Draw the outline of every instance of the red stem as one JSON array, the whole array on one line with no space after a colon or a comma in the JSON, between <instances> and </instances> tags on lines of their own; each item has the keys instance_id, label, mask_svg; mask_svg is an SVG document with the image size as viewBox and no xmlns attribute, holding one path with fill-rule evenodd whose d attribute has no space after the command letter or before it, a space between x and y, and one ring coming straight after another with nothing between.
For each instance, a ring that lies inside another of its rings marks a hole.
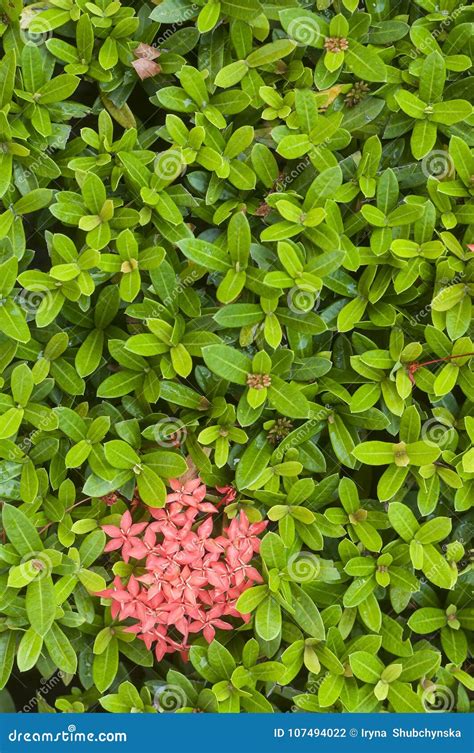
<instances>
[{"instance_id":1,"label":"red stem","mask_svg":"<svg viewBox=\"0 0 474 753\"><path fill-rule=\"evenodd\" d=\"M421 367L448 361L452 359L465 357L474 356L474 351L469 353L450 355L442 358L436 359L431 360L423 362L413 362L408 365L408 375L412 383L415 384L413 374Z\"/></svg>"}]
</instances>

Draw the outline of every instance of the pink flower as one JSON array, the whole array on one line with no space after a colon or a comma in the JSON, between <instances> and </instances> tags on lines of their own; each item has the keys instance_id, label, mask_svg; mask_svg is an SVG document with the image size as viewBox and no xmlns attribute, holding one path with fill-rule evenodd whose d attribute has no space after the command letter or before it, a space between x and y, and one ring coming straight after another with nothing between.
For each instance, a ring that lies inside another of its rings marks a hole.
<instances>
[{"instance_id":1,"label":"pink flower","mask_svg":"<svg viewBox=\"0 0 474 753\"><path fill-rule=\"evenodd\" d=\"M216 491L224 497L219 501L218 505L227 504L233 502L237 496L237 492L235 488L231 485L220 487L216 487Z\"/></svg>"},{"instance_id":2,"label":"pink flower","mask_svg":"<svg viewBox=\"0 0 474 753\"><path fill-rule=\"evenodd\" d=\"M117 620L134 619L135 623L127 627L127 631L136 634L151 651L153 645L158 662L167 654L177 652L186 660L189 649L187 642L189 633L201 633L208 642L214 640L216 629L231 630L232 626L224 617L249 621L250 615L241 615L235 607L238 597L254 583L262 583L262 577L252 564L252 560L260 545L259 534L265 530L267 522L251 523L243 510L220 535L214 536L216 506L205 501L206 487L199 478L172 479L170 485L172 490L163 509L150 509L151 520L134 524L129 510L123 514L119 526L105 525L103 529L110 539L104 551L120 550L125 562L134 561L137 574L131 574L126 583L117 575L112 584L97 595L110 599L112 617ZM176 640L169 632L178 630L183 640Z\"/></svg>"},{"instance_id":3,"label":"pink flower","mask_svg":"<svg viewBox=\"0 0 474 753\"><path fill-rule=\"evenodd\" d=\"M220 619L221 611L220 607L215 607L207 612L201 611L197 619L190 623L189 632L203 632L203 634L208 643L211 643L215 636L215 627L226 630L231 630L233 626Z\"/></svg>"},{"instance_id":4,"label":"pink flower","mask_svg":"<svg viewBox=\"0 0 474 753\"><path fill-rule=\"evenodd\" d=\"M206 487L199 478L183 482L177 479L170 479L170 485L173 490L173 493L167 495L167 502L171 502L176 501L184 505L191 505L195 507L197 503L201 502L204 498L206 494Z\"/></svg>"},{"instance_id":5,"label":"pink flower","mask_svg":"<svg viewBox=\"0 0 474 753\"><path fill-rule=\"evenodd\" d=\"M183 507L187 507L186 516L194 519L196 512L202 512L217 513L217 508L211 503L207 503L203 501L206 495L206 486L202 483L200 478L190 479L184 482L178 479L170 479L170 485L174 492L167 495L166 503L179 502Z\"/></svg>"},{"instance_id":6,"label":"pink flower","mask_svg":"<svg viewBox=\"0 0 474 753\"><path fill-rule=\"evenodd\" d=\"M148 522L133 524L130 512L127 511L121 516L120 527L109 525L102 526L103 531L112 539L106 545L104 551L107 552L113 551L118 549L122 549L122 555L125 562L129 562L130 552L133 546L133 537L141 533L147 526Z\"/></svg>"}]
</instances>

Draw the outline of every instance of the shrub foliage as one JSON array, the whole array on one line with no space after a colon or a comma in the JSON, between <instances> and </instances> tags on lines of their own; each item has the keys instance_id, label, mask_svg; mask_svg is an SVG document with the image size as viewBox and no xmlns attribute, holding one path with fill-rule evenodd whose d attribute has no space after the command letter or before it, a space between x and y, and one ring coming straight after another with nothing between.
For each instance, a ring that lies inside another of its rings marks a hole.
<instances>
[{"instance_id":1,"label":"shrub foliage","mask_svg":"<svg viewBox=\"0 0 474 753\"><path fill-rule=\"evenodd\" d=\"M473 279L472 31L473 9L455 0L267 0L164 0L156 3L71 0L1 1L0 136L0 489L3 539L0 549L0 674L2 709L22 708L21 686L38 687L37 706L40 711L392 711L469 710L469 637L474 622L468 558L474 485L472 343L469 333ZM168 629L186 649L167 653L163 636ZM164 576L176 544L182 570ZM170 626L151 637L156 615ZM223 592L231 587L234 601L223 607ZM192 511L179 507L182 487ZM136 615L149 636L137 635Z\"/></svg>"}]
</instances>

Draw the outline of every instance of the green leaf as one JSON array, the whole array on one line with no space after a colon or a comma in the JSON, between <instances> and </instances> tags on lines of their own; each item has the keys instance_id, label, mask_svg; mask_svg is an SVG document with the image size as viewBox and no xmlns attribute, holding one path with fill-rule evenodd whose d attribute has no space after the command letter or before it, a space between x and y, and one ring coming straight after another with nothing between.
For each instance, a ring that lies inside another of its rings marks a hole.
<instances>
[{"instance_id":1,"label":"green leaf","mask_svg":"<svg viewBox=\"0 0 474 753\"><path fill-rule=\"evenodd\" d=\"M377 441L368 441L360 444L353 449L352 452L356 459L368 465L384 465L392 463L394 459L394 452L392 443Z\"/></svg>"},{"instance_id":2,"label":"green leaf","mask_svg":"<svg viewBox=\"0 0 474 753\"><path fill-rule=\"evenodd\" d=\"M375 53L363 46L352 38L349 43L349 48L345 53L345 61L350 70L358 77L364 80L378 82L386 81L387 77L387 73L385 65L381 58Z\"/></svg>"},{"instance_id":3,"label":"green leaf","mask_svg":"<svg viewBox=\"0 0 474 753\"><path fill-rule=\"evenodd\" d=\"M61 74L39 88L37 94L41 95L39 100L42 105L56 103L66 99L74 92L79 84L80 80L78 77L66 74Z\"/></svg>"},{"instance_id":4,"label":"green leaf","mask_svg":"<svg viewBox=\"0 0 474 753\"><path fill-rule=\"evenodd\" d=\"M441 627L441 645L444 652L450 661L459 666L465 662L468 654L468 643L465 632L461 630L456 631L448 628L449 627Z\"/></svg>"},{"instance_id":5,"label":"green leaf","mask_svg":"<svg viewBox=\"0 0 474 753\"><path fill-rule=\"evenodd\" d=\"M436 548L430 544L423 545L423 572L429 580L440 588L450 589L456 580L457 572L452 569L449 564Z\"/></svg>"},{"instance_id":6,"label":"green leaf","mask_svg":"<svg viewBox=\"0 0 474 753\"><path fill-rule=\"evenodd\" d=\"M81 568L77 574L78 579L80 582L86 589L89 593L94 594L105 589L106 585L105 579L100 575L92 571Z\"/></svg>"},{"instance_id":7,"label":"green leaf","mask_svg":"<svg viewBox=\"0 0 474 753\"><path fill-rule=\"evenodd\" d=\"M26 611L31 624L39 635L44 638L52 626L56 613L56 602L53 581L49 575L45 575L44 577L40 577L33 581L27 586L26 593Z\"/></svg>"},{"instance_id":8,"label":"green leaf","mask_svg":"<svg viewBox=\"0 0 474 753\"><path fill-rule=\"evenodd\" d=\"M408 625L415 633L424 634L428 634L437 631L446 624L446 616L442 610L436 608L427 607L416 610L408 620Z\"/></svg>"},{"instance_id":9,"label":"green leaf","mask_svg":"<svg viewBox=\"0 0 474 753\"><path fill-rule=\"evenodd\" d=\"M255 629L258 635L265 641L272 641L280 635L282 622L280 606L272 596L267 596L258 606L255 615Z\"/></svg>"},{"instance_id":10,"label":"green leaf","mask_svg":"<svg viewBox=\"0 0 474 753\"><path fill-rule=\"evenodd\" d=\"M226 252L212 243L195 239L184 239L178 242L179 247L186 257L197 264L206 268L212 269L218 272L226 272L230 267L230 263Z\"/></svg>"},{"instance_id":11,"label":"green leaf","mask_svg":"<svg viewBox=\"0 0 474 753\"><path fill-rule=\"evenodd\" d=\"M92 330L84 341L76 354L75 363L78 374L82 377L89 376L98 368L102 354L104 341L104 333L98 329Z\"/></svg>"},{"instance_id":12,"label":"green leaf","mask_svg":"<svg viewBox=\"0 0 474 753\"><path fill-rule=\"evenodd\" d=\"M410 509L404 504L396 502L392 502L388 508L388 516L391 524L395 530L403 540L409 542L416 536L419 529L419 525Z\"/></svg>"},{"instance_id":13,"label":"green leaf","mask_svg":"<svg viewBox=\"0 0 474 753\"><path fill-rule=\"evenodd\" d=\"M263 10L262 6L258 0L221 0L221 4L222 12L226 15L228 15L234 18L245 20L252 19L259 15Z\"/></svg>"},{"instance_id":14,"label":"green leaf","mask_svg":"<svg viewBox=\"0 0 474 753\"><path fill-rule=\"evenodd\" d=\"M122 469L128 469L132 468L136 465L140 465L140 457L124 440L111 440L104 445L104 451L107 462L115 468Z\"/></svg>"},{"instance_id":15,"label":"green leaf","mask_svg":"<svg viewBox=\"0 0 474 753\"><path fill-rule=\"evenodd\" d=\"M25 319L25 315L19 306L12 300L7 300L0 308L0 329L9 337L22 343L28 342L31 337L29 329Z\"/></svg>"},{"instance_id":16,"label":"green leaf","mask_svg":"<svg viewBox=\"0 0 474 753\"><path fill-rule=\"evenodd\" d=\"M44 644L47 649L51 659L58 668L64 672L72 674L76 673L77 663L77 658L75 650L66 636L57 624L53 623L50 630L44 635Z\"/></svg>"},{"instance_id":17,"label":"green leaf","mask_svg":"<svg viewBox=\"0 0 474 753\"><path fill-rule=\"evenodd\" d=\"M236 609L243 614L247 614L255 610L264 599L268 592L267 586L260 585L252 587L243 592L238 599L236 605Z\"/></svg>"},{"instance_id":18,"label":"green leaf","mask_svg":"<svg viewBox=\"0 0 474 753\"><path fill-rule=\"evenodd\" d=\"M236 666L235 662L230 652L222 645L218 641L214 640L209 644L208 653L208 659L211 666L215 671L219 673L219 677L223 679L230 679L231 676Z\"/></svg>"},{"instance_id":19,"label":"green leaf","mask_svg":"<svg viewBox=\"0 0 474 753\"><path fill-rule=\"evenodd\" d=\"M452 522L450 518L444 517L436 517L421 525L416 533L416 540L423 544L429 544L441 541L449 536L452 528Z\"/></svg>"},{"instance_id":20,"label":"green leaf","mask_svg":"<svg viewBox=\"0 0 474 753\"><path fill-rule=\"evenodd\" d=\"M290 54L295 49L296 45L294 41L287 39L280 39L276 41L266 44L254 51L246 58L246 64L252 68L256 68L280 60Z\"/></svg>"},{"instance_id":21,"label":"green leaf","mask_svg":"<svg viewBox=\"0 0 474 753\"><path fill-rule=\"evenodd\" d=\"M268 465L273 451L272 447L268 441L265 433L261 432L254 438L245 450L237 466L236 475L235 479L238 490L249 488L260 476Z\"/></svg>"},{"instance_id":22,"label":"green leaf","mask_svg":"<svg viewBox=\"0 0 474 753\"><path fill-rule=\"evenodd\" d=\"M40 656L43 645L43 638L35 632L34 627L29 627L22 636L18 647L17 660L18 669L22 672L25 672L33 668L36 664Z\"/></svg>"},{"instance_id":23,"label":"green leaf","mask_svg":"<svg viewBox=\"0 0 474 753\"><path fill-rule=\"evenodd\" d=\"M274 375L271 376L271 385L268 390L268 399L270 403L280 414L294 418L306 418L309 416L310 406L307 400L298 388L286 382Z\"/></svg>"},{"instance_id":24,"label":"green leaf","mask_svg":"<svg viewBox=\"0 0 474 753\"><path fill-rule=\"evenodd\" d=\"M248 374L252 372L251 359L240 352L226 345L211 345L203 348L203 358L208 368L216 375L224 379L244 386L247 382Z\"/></svg>"},{"instance_id":25,"label":"green leaf","mask_svg":"<svg viewBox=\"0 0 474 753\"><path fill-rule=\"evenodd\" d=\"M325 639L325 631L324 624L319 611L314 602L311 598L301 587L292 582L291 588L294 598L294 619L297 623L304 631L308 635L321 641Z\"/></svg>"},{"instance_id":26,"label":"green leaf","mask_svg":"<svg viewBox=\"0 0 474 753\"><path fill-rule=\"evenodd\" d=\"M325 708L334 705L340 696L344 683L344 677L341 675L328 674L322 681L319 687L318 694L318 701L320 705Z\"/></svg>"},{"instance_id":27,"label":"green leaf","mask_svg":"<svg viewBox=\"0 0 474 753\"><path fill-rule=\"evenodd\" d=\"M365 682L375 685L379 680L384 669L384 665L376 656L364 651L357 651L349 656L349 661L352 671L357 678Z\"/></svg>"},{"instance_id":28,"label":"green leaf","mask_svg":"<svg viewBox=\"0 0 474 753\"><path fill-rule=\"evenodd\" d=\"M15 656L16 642L16 637L14 631L5 631L0 634L0 691L4 688L8 681L12 670Z\"/></svg>"},{"instance_id":29,"label":"green leaf","mask_svg":"<svg viewBox=\"0 0 474 753\"><path fill-rule=\"evenodd\" d=\"M8 504L4 504L2 510L2 524L9 540L19 554L23 556L38 553L44 548L36 529L26 515L20 510Z\"/></svg>"},{"instance_id":30,"label":"green leaf","mask_svg":"<svg viewBox=\"0 0 474 753\"><path fill-rule=\"evenodd\" d=\"M166 489L163 482L158 474L151 468L147 466L144 466L137 478L138 489L141 497L144 502L152 507L160 507L164 505L166 494Z\"/></svg>"},{"instance_id":31,"label":"green leaf","mask_svg":"<svg viewBox=\"0 0 474 753\"><path fill-rule=\"evenodd\" d=\"M425 676L430 677L436 672L440 664L441 656L439 652L431 650L420 650L415 652L412 656L404 658L401 662L403 668L399 680L402 682L411 682L419 679Z\"/></svg>"},{"instance_id":32,"label":"green leaf","mask_svg":"<svg viewBox=\"0 0 474 753\"><path fill-rule=\"evenodd\" d=\"M419 696L414 692L408 684L399 681L395 681L390 683L388 691L388 699L396 713L422 713L426 711Z\"/></svg>"},{"instance_id":33,"label":"green leaf","mask_svg":"<svg viewBox=\"0 0 474 753\"><path fill-rule=\"evenodd\" d=\"M373 591L376 585L375 579L372 577L367 577L365 578L356 578L346 590L343 601L345 607L354 607L362 603Z\"/></svg>"},{"instance_id":34,"label":"green leaf","mask_svg":"<svg viewBox=\"0 0 474 753\"><path fill-rule=\"evenodd\" d=\"M118 670L118 664L119 656L117 639L113 637L108 644L105 650L100 654L94 656L92 671L94 683L98 690L102 693L110 687L114 680Z\"/></svg>"},{"instance_id":35,"label":"green leaf","mask_svg":"<svg viewBox=\"0 0 474 753\"><path fill-rule=\"evenodd\" d=\"M428 465L438 459L438 458L441 453L441 449L423 441L417 442L406 444L406 450L411 464L417 466Z\"/></svg>"},{"instance_id":36,"label":"green leaf","mask_svg":"<svg viewBox=\"0 0 474 753\"><path fill-rule=\"evenodd\" d=\"M217 74L214 80L216 86L224 88L228 88L233 86L242 80L242 79L248 72L249 67L247 62L244 60L238 60L223 67Z\"/></svg>"}]
</instances>

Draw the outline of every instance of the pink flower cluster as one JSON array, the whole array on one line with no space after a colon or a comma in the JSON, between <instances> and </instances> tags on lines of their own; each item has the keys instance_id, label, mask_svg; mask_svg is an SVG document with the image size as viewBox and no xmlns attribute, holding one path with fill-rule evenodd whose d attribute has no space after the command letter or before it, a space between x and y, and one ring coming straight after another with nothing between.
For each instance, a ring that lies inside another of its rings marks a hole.
<instances>
[{"instance_id":1,"label":"pink flower cluster","mask_svg":"<svg viewBox=\"0 0 474 753\"><path fill-rule=\"evenodd\" d=\"M202 632L208 643L214 639L216 628L229 630L233 627L223 617L236 617L248 622L249 616L238 612L235 607L238 597L253 584L262 582L261 574L250 564L255 554L259 551L260 541L258 537L266 527L266 522L250 523L245 513L241 512L220 535L214 536L214 521L212 516L219 511L214 504L205 501L206 487L199 478L185 481L171 480L172 493L168 494L166 506L160 509L149 508L153 521L133 523L130 511L123 513L119 527L104 524L103 529L110 539L105 548L106 552L120 550L125 563L135 559L137 575L132 574L126 584L117 575L111 587L97 594L112 600L111 612L114 619L133 618L137 622L126 629L145 641L148 650L155 644L156 659L161 660L165 654L177 651L187 658L189 634Z\"/></svg>"}]
</instances>

